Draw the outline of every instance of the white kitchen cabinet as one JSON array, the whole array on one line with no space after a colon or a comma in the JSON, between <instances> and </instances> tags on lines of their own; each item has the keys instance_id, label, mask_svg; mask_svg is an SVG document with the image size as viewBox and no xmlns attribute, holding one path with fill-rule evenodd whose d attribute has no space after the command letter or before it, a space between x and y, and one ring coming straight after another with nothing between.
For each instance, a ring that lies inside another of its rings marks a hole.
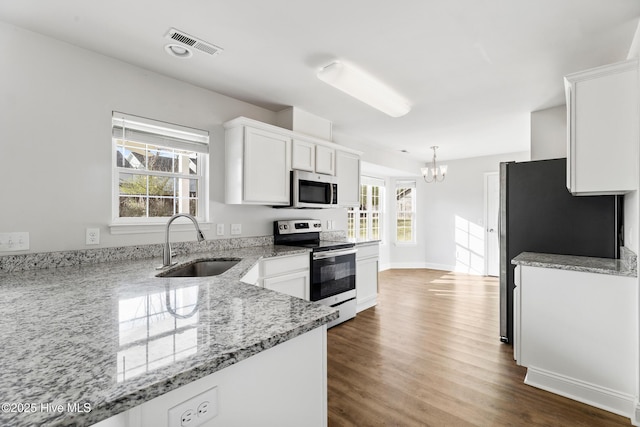
<instances>
[{"instance_id":1,"label":"white kitchen cabinet","mask_svg":"<svg viewBox=\"0 0 640 427\"><path fill-rule=\"evenodd\" d=\"M292 148L292 158L291 167L294 169L331 175L335 175L335 149L331 147L314 143L300 139L293 139Z\"/></svg>"},{"instance_id":2,"label":"white kitchen cabinet","mask_svg":"<svg viewBox=\"0 0 640 427\"><path fill-rule=\"evenodd\" d=\"M623 415L631 417L635 409L635 397L637 382L638 333L637 278L585 272L518 265L515 272L516 293L514 293L514 347L518 364L527 367L525 383L534 386Z\"/></svg>"},{"instance_id":3,"label":"white kitchen cabinet","mask_svg":"<svg viewBox=\"0 0 640 427\"><path fill-rule=\"evenodd\" d=\"M309 257L309 253L300 254L276 257L264 259L260 261L260 275L259 284L265 288L303 299L310 300L310 284Z\"/></svg>"},{"instance_id":4,"label":"white kitchen cabinet","mask_svg":"<svg viewBox=\"0 0 640 427\"><path fill-rule=\"evenodd\" d=\"M316 145L315 168L315 172L325 174L331 175L335 175L335 157L336 149L322 145Z\"/></svg>"},{"instance_id":5,"label":"white kitchen cabinet","mask_svg":"<svg viewBox=\"0 0 640 427\"><path fill-rule=\"evenodd\" d=\"M314 143L298 139L294 139L292 145L292 160L291 165L292 169L314 172L316 159L316 146Z\"/></svg>"},{"instance_id":6,"label":"white kitchen cabinet","mask_svg":"<svg viewBox=\"0 0 640 427\"><path fill-rule=\"evenodd\" d=\"M323 427L327 425L327 401L326 326L324 325L259 353L228 367L166 393L129 410L96 424L100 427L134 427L169 426L168 410L212 388L217 388L217 401L212 404L218 415L203 425L211 427L238 426L310 426Z\"/></svg>"},{"instance_id":7,"label":"white kitchen cabinet","mask_svg":"<svg viewBox=\"0 0 640 427\"><path fill-rule=\"evenodd\" d=\"M356 264L356 290L357 312L373 307L377 304L378 284L379 256L379 246L378 242L373 242L357 245Z\"/></svg>"},{"instance_id":8,"label":"white kitchen cabinet","mask_svg":"<svg viewBox=\"0 0 640 427\"><path fill-rule=\"evenodd\" d=\"M226 125L225 147L226 165L225 202L231 204L290 205L290 152L291 140L289 136L262 129L236 123Z\"/></svg>"},{"instance_id":9,"label":"white kitchen cabinet","mask_svg":"<svg viewBox=\"0 0 640 427\"><path fill-rule=\"evenodd\" d=\"M360 202L360 156L357 154L340 150L336 150L336 174L338 181L338 205L341 207L351 207L359 206Z\"/></svg>"},{"instance_id":10,"label":"white kitchen cabinet","mask_svg":"<svg viewBox=\"0 0 640 427\"><path fill-rule=\"evenodd\" d=\"M638 61L634 59L572 74L565 77L567 108L567 187L573 195L623 194L638 189L638 145L640 141L640 99Z\"/></svg>"}]
</instances>

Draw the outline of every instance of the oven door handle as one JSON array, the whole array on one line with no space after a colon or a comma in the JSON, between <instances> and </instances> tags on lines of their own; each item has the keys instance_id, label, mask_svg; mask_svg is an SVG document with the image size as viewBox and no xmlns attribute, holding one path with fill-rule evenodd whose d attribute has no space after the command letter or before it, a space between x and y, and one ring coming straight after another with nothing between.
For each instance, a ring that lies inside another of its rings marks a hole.
<instances>
[{"instance_id":1,"label":"oven door handle","mask_svg":"<svg viewBox=\"0 0 640 427\"><path fill-rule=\"evenodd\" d=\"M357 252L357 249L348 249L346 250L336 250L314 253L313 254L313 260L317 260L336 257L339 256L354 254Z\"/></svg>"}]
</instances>

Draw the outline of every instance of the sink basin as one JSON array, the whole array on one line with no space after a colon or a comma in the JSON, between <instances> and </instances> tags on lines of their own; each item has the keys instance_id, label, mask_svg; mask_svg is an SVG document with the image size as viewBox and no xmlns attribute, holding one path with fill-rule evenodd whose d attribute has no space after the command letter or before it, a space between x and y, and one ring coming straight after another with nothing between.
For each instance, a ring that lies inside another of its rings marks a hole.
<instances>
[{"instance_id":1,"label":"sink basin","mask_svg":"<svg viewBox=\"0 0 640 427\"><path fill-rule=\"evenodd\" d=\"M164 272L157 274L157 277L202 277L215 276L223 273L232 267L240 261L240 259L234 258L218 258L212 259L198 260L185 265L172 268Z\"/></svg>"}]
</instances>

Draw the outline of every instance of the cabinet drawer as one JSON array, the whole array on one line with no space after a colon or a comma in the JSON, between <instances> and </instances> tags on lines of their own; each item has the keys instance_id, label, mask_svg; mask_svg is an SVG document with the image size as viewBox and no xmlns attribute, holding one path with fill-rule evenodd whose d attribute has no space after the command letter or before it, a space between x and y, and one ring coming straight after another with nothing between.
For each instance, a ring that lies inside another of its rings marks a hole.
<instances>
[{"instance_id":1,"label":"cabinet drawer","mask_svg":"<svg viewBox=\"0 0 640 427\"><path fill-rule=\"evenodd\" d=\"M374 244L358 245L356 246L357 250L356 259L360 259L374 257L378 257L379 253L379 247L378 242Z\"/></svg>"},{"instance_id":2,"label":"cabinet drawer","mask_svg":"<svg viewBox=\"0 0 640 427\"><path fill-rule=\"evenodd\" d=\"M297 255L277 257L263 260L262 263L262 277L272 276L310 268L309 267L309 254L300 254L302 255Z\"/></svg>"}]
</instances>

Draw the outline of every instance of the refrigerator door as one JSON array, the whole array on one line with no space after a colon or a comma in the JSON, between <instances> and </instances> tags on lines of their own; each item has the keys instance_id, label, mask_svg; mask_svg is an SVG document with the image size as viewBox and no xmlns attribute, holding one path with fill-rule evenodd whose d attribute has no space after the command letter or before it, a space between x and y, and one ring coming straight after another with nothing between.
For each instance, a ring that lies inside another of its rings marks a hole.
<instances>
[{"instance_id":1,"label":"refrigerator door","mask_svg":"<svg viewBox=\"0 0 640 427\"><path fill-rule=\"evenodd\" d=\"M505 343L509 343L509 335L507 318L510 314L508 310L508 270L509 265L507 239L506 235L508 218L507 217L507 165L510 163L501 163L499 171L500 173L499 179L500 185L499 208L499 226L498 230L499 236L499 246L500 256L499 275L500 330L500 340Z\"/></svg>"},{"instance_id":2,"label":"refrigerator door","mask_svg":"<svg viewBox=\"0 0 640 427\"><path fill-rule=\"evenodd\" d=\"M501 164L501 239L500 304L501 316L500 335L502 342L511 342L513 335L513 308L514 266L510 264L512 259L523 251L609 258L617 258L619 249L618 235L620 226L618 215L621 210L621 199L617 196L572 196L565 187L566 158L540 161Z\"/></svg>"}]
</instances>

